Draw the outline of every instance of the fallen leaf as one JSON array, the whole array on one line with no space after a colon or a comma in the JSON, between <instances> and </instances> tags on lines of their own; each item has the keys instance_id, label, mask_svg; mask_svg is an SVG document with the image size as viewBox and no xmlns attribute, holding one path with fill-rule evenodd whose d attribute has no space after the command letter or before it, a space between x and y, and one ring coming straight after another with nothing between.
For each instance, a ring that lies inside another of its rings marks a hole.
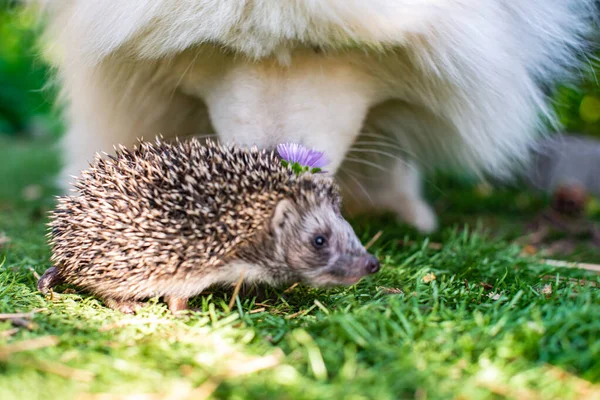
<instances>
[{"instance_id":1,"label":"fallen leaf","mask_svg":"<svg viewBox=\"0 0 600 400\"><path fill-rule=\"evenodd\" d=\"M402 290L398 288L395 288L381 287L382 286L376 288L376 289L386 294L403 294L403 292Z\"/></svg>"},{"instance_id":2,"label":"fallen leaf","mask_svg":"<svg viewBox=\"0 0 600 400\"><path fill-rule=\"evenodd\" d=\"M496 301L500 299L501 298L501 294L499 293L490 293L489 292L488 297Z\"/></svg>"},{"instance_id":3,"label":"fallen leaf","mask_svg":"<svg viewBox=\"0 0 600 400\"><path fill-rule=\"evenodd\" d=\"M423 277L423 281L426 283L429 283L435 280L436 280L436 275L433 273L429 273Z\"/></svg>"},{"instance_id":4,"label":"fallen leaf","mask_svg":"<svg viewBox=\"0 0 600 400\"><path fill-rule=\"evenodd\" d=\"M547 284L542 288L541 293L547 296L549 296L553 293L552 289L552 285L551 284Z\"/></svg>"},{"instance_id":5,"label":"fallen leaf","mask_svg":"<svg viewBox=\"0 0 600 400\"><path fill-rule=\"evenodd\" d=\"M522 252L520 252L524 255L528 255L531 256L537 254L538 251L536 247L532 245L526 245L522 250Z\"/></svg>"}]
</instances>

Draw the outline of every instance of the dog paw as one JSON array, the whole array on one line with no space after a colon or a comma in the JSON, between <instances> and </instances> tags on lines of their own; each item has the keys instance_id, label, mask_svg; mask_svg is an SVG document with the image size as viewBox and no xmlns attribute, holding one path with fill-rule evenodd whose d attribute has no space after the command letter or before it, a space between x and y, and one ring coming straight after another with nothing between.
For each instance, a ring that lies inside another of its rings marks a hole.
<instances>
[{"instance_id":1,"label":"dog paw","mask_svg":"<svg viewBox=\"0 0 600 400\"><path fill-rule=\"evenodd\" d=\"M422 200L418 199L412 199L408 201L405 200L399 203L395 210L400 220L416 228L420 232L424 234L429 234L435 232L438 227L438 222L437 217L433 209L426 203Z\"/></svg>"}]
</instances>

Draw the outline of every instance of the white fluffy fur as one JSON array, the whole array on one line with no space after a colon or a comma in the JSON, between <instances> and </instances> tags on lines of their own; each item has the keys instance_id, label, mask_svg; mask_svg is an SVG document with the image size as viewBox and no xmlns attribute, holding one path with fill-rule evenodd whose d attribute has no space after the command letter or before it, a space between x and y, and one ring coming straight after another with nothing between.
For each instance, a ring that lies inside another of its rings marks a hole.
<instances>
[{"instance_id":1,"label":"white fluffy fur","mask_svg":"<svg viewBox=\"0 0 600 400\"><path fill-rule=\"evenodd\" d=\"M585 49L584 35L588 33L594 0L29 0L42 3L49 19L49 50L57 66L68 105L69 130L64 138L68 156L65 175L77 173L97 150L110 151L115 143L131 144L136 137L162 134L166 136L201 135L215 130L222 138L267 147L283 141L296 141L325 150L332 159L334 172L348 154L345 184L358 204L395 209L399 216L424 231L435 229L435 216L420 197L418 167L457 166L467 170L504 175L523 157L540 126L540 116L550 112L540 86L561 79ZM376 164L378 174L367 174L363 167ZM359 144L378 142L376 152ZM378 153L391 164L371 159Z\"/></svg>"}]
</instances>

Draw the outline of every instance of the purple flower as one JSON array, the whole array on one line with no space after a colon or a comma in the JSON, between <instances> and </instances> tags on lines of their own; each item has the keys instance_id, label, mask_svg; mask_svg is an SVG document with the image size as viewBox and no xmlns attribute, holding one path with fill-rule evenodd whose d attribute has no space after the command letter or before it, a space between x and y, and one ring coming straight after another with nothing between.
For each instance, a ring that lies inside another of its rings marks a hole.
<instances>
[{"instance_id":1,"label":"purple flower","mask_svg":"<svg viewBox=\"0 0 600 400\"><path fill-rule=\"evenodd\" d=\"M290 143L277 145L277 150L280 156L284 160L290 164L298 163L301 167L308 167L312 169L320 169L327 165L330 162L327 158L324 153L313 149L309 149L298 144Z\"/></svg>"}]
</instances>

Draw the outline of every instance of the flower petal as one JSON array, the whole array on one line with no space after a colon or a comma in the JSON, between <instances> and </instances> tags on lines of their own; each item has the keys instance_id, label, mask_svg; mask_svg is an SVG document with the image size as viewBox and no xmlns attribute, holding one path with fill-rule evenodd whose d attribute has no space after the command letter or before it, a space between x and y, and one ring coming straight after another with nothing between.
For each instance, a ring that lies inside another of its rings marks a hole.
<instances>
[{"instance_id":1,"label":"flower petal","mask_svg":"<svg viewBox=\"0 0 600 400\"><path fill-rule=\"evenodd\" d=\"M323 152L307 148L298 144L292 143L285 143L277 146L277 150L282 159L290 163L298 163L302 166L313 168L321 168L325 166L330 162Z\"/></svg>"}]
</instances>

